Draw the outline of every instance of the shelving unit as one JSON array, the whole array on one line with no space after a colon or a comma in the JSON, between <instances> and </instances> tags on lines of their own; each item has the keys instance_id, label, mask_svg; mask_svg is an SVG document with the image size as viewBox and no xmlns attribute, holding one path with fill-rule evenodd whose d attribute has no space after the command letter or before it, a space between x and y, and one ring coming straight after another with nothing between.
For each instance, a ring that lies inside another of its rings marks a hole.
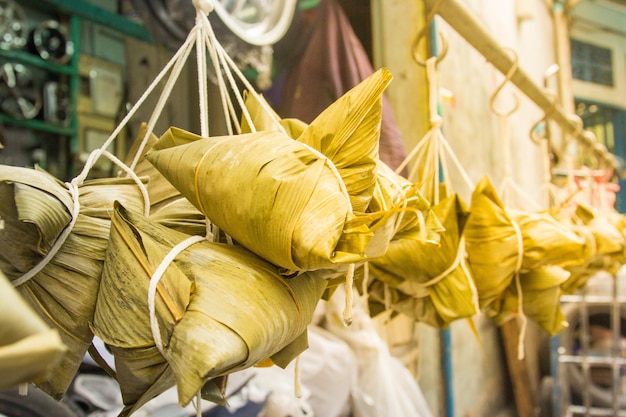
<instances>
[{"instance_id":1,"label":"shelving unit","mask_svg":"<svg viewBox=\"0 0 626 417\"><path fill-rule=\"evenodd\" d=\"M0 122L6 127L18 127L55 136L59 145L58 166L67 167L66 172L60 173L69 178L73 176L75 168L71 162L79 147L79 127L77 113L77 104L79 99L80 83L79 60L82 53L81 46L81 25L87 21L105 26L109 30L113 30L122 36L135 38L147 42L152 42L152 37L143 26L123 16L82 0L28 0L20 2L20 6L26 11L31 11L36 14L66 21L69 37L74 47L74 53L66 65L43 59L27 50L14 50L0 49L0 61L18 63L30 68L36 68L47 73L52 78L62 77L68 83L71 106L71 112L68 123L61 125L37 118L31 119L19 119L0 112Z\"/></svg>"},{"instance_id":2,"label":"shelving unit","mask_svg":"<svg viewBox=\"0 0 626 417\"><path fill-rule=\"evenodd\" d=\"M578 323L567 330L567 334L554 337L551 342L553 388L552 417L626 416L625 397L622 391L622 380L626 362L622 350L622 322L624 314L622 306L626 301L626 297L619 291L621 274L614 276L607 274L597 278L612 282L611 288L603 291L590 291L585 287L578 294L561 296L561 302L564 307L571 307L578 316ZM593 346L592 317L608 316L607 325L610 338L608 352ZM594 377L594 371L604 371L605 380L608 373L610 382L599 385Z\"/></svg>"}]
</instances>

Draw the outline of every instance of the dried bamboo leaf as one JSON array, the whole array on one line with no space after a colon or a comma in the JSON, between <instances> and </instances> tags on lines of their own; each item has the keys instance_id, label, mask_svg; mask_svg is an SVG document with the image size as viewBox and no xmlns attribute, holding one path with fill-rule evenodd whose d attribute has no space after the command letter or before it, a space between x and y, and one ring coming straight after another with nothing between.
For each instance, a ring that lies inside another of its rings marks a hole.
<instances>
[{"instance_id":1,"label":"dried bamboo leaf","mask_svg":"<svg viewBox=\"0 0 626 417\"><path fill-rule=\"evenodd\" d=\"M568 323L561 309L560 298L562 294L561 286L568 278L570 274L563 268L553 265L547 265L520 275L520 281L522 293L522 311L527 318L535 322L550 335L555 335L567 327ZM516 286L511 286L506 291L497 312L492 317L497 323L501 324L521 314L519 310L519 298Z\"/></svg>"},{"instance_id":2,"label":"dried bamboo leaf","mask_svg":"<svg viewBox=\"0 0 626 417\"><path fill-rule=\"evenodd\" d=\"M623 264L626 242L624 234L619 230L619 223L615 223L615 217L600 214L590 207L578 203L574 212L574 216L562 217L558 213L554 213L558 220L569 227L585 241L585 250L584 259L579 263L565 266L571 276L562 286L562 290L566 293L573 293L586 285L587 281L599 271L608 271L615 274Z\"/></svg>"},{"instance_id":3,"label":"dried bamboo leaf","mask_svg":"<svg viewBox=\"0 0 626 417\"><path fill-rule=\"evenodd\" d=\"M470 205L470 215L466 224L464 232L468 257L468 262L472 271L478 291L481 311L500 298L502 294L511 283L518 263L520 243L502 202L487 177L483 177L474 190Z\"/></svg>"},{"instance_id":4,"label":"dried bamboo leaf","mask_svg":"<svg viewBox=\"0 0 626 417\"><path fill-rule=\"evenodd\" d=\"M64 228L70 223L72 202L63 184L47 173L24 168L19 168L0 165L0 215L4 220L4 229L0 231L0 246L4 249L0 251L0 268L9 279L15 279L34 266L42 259L52 246Z\"/></svg>"},{"instance_id":5,"label":"dried bamboo leaf","mask_svg":"<svg viewBox=\"0 0 626 417\"><path fill-rule=\"evenodd\" d=\"M369 261L371 275L385 284L397 290L397 302L391 304L391 308L401 313L408 314L414 319L438 327L447 327L449 323L455 320L472 316L478 312L474 299L473 278L465 260L461 238L465 222L469 214L467 208L457 195L451 195L432 207L433 215L442 221L442 225L445 231L440 233L440 238L437 244L419 239L415 234L399 234L394 237L386 254L383 257Z\"/></svg>"},{"instance_id":6,"label":"dried bamboo leaf","mask_svg":"<svg viewBox=\"0 0 626 417\"><path fill-rule=\"evenodd\" d=\"M148 158L184 196L203 212L211 221L242 245L273 263L290 271L310 270L331 268L340 263L352 263L362 261L372 233L350 210L349 202L340 179L333 170L331 162L304 145L276 131L268 131L224 137L203 138L176 128L170 128L167 135L194 137L195 141L168 149L156 150L148 154Z\"/></svg>"},{"instance_id":7,"label":"dried bamboo leaf","mask_svg":"<svg viewBox=\"0 0 626 417\"><path fill-rule=\"evenodd\" d=\"M133 171L138 177L142 178L147 177L149 180L146 186L150 200L151 208L150 212L153 213L157 211L162 207L181 197L180 192L168 181L161 174L145 157L146 153L154 149L159 138L152 133L148 137ZM133 161L148 130L146 123L142 123L125 161L126 165L130 166ZM181 142L170 142L179 138L168 137L166 138L161 138L161 145L174 146Z\"/></svg>"},{"instance_id":8,"label":"dried bamboo leaf","mask_svg":"<svg viewBox=\"0 0 626 417\"><path fill-rule=\"evenodd\" d=\"M333 161L344 181L351 197L353 210L357 212L364 212L369 205L375 184L379 147L380 129L382 117L382 101L383 93L393 77L387 69L381 68L341 96L314 119L297 139L322 153Z\"/></svg>"},{"instance_id":9,"label":"dried bamboo leaf","mask_svg":"<svg viewBox=\"0 0 626 417\"><path fill-rule=\"evenodd\" d=\"M254 365L277 354L277 358L285 360L285 348L291 358L301 350L291 350L290 343L297 342L309 323L316 305L326 287L326 280L313 273L304 273L286 280L278 272L278 268L239 246L219 244L204 240L191 246L177 256L159 282L155 304L161 338L164 343L163 355L175 378L181 405L186 405L208 380ZM118 206L113 217L110 242L94 319L94 331L104 342L113 347L116 363L129 372L119 380L128 414L160 392L172 386L162 357L157 354L150 324L147 294L150 278L170 249L190 236L167 228Z\"/></svg>"},{"instance_id":10,"label":"dried bamboo leaf","mask_svg":"<svg viewBox=\"0 0 626 417\"><path fill-rule=\"evenodd\" d=\"M206 217L192 204L184 197L179 198L161 206L158 210L150 214L150 219L169 228L191 235L205 236L207 232L207 224Z\"/></svg>"},{"instance_id":11,"label":"dried bamboo leaf","mask_svg":"<svg viewBox=\"0 0 626 417\"><path fill-rule=\"evenodd\" d=\"M508 209L507 213L511 219L516 222L522 232L524 249L522 265L523 271L532 270L547 265L553 265L562 266L581 264L585 257L585 240L571 230L562 223L557 221L547 213L526 212Z\"/></svg>"},{"instance_id":12,"label":"dried bamboo leaf","mask_svg":"<svg viewBox=\"0 0 626 417\"><path fill-rule=\"evenodd\" d=\"M0 389L11 388L23 383L32 382L37 383L49 377L51 372L58 363L66 349L57 331L49 327L31 308L14 288L4 274L0 273Z\"/></svg>"},{"instance_id":13,"label":"dried bamboo leaf","mask_svg":"<svg viewBox=\"0 0 626 417\"><path fill-rule=\"evenodd\" d=\"M393 238L411 238L437 244L440 238L440 233L446 231L438 217L434 214L431 202L424 198L417 185L397 174L386 164L379 160L377 165L376 184L372 200L369 205L368 212L389 212L394 213L392 221L386 222L393 227Z\"/></svg>"},{"instance_id":14,"label":"dried bamboo leaf","mask_svg":"<svg viewBox=\"0 0 626 417\"><path fill-rule=\"evenodd\" d=\"M388 69L382 68L362 81L339 98L323 111L309 125L296 119L281 119L261 96L250 93L246 98L246 107L250 113L256 131L284 129L289 136L317 150L329 158L337 168L351 197L351 204L355 212L365 212L371 199L376 178L374 174L377 168L380 131L382 116L382 94L393 78ZM244 118L243 133L252 131Z\"/></svg>"},{"instance_id":15,"label":"dried bamboo leaf","mask_svg":"<svg viewBox=\"0 0 626 417\"><path fill-rule=\"evenodd\" d=\"M481 307L486 307L498 298L511 283L515 272L528 272L547 265L563 266L580 264L584 259L585 241L547 213L532 213L505 208L486 176L478 185L472 196L471 212L465 232L469 262L474 274L481 301Z\"/></svg>"},{"instance_id":16,"label":"dried bamboo leaf","mask_svg":"<svg viewBox=\"0 0 626 417\"><path fill-rule=\"evenodd\" d=\"M133 210L143 210L143 199L138 186L130 179L115 178L85 181L78 189L80 208L75 225L58 251L39 273L18 287L18 291L35 312L52 328L57 329L67 350L49 378L39 383L41 389L55 398L60 398L67 390L93 338L89 324L92 320L108 238L113 201L120 200ZM41 236L58 236L69 225L72 202L69 190L60 185L59 181L43 171L26 168L0 166L0 180L3 185L2 190L12 189L14 193L3 198L1 206L4 219L9 231L22 230L29 234L25 239L35 242L50 240ZM10 254L17 259L32 256L32 261L23 263L19 269L13 266L7 276L12 282L19 278L42 260L52 246L52 242L45 243L46 248L33 256L32 247L16 247L13 237L2 232L0 236L0 254ZM38 205L49 212L44 216L39 215ZM23 198L25 192L29 197Z\"/></svg>"}]
</instances>

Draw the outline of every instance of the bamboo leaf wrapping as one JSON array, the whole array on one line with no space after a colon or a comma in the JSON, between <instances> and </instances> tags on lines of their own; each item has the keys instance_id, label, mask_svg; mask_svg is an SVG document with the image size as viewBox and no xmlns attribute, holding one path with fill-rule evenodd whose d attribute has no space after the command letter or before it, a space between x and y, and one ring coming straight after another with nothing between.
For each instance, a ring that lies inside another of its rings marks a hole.
<instances>
[{"instance_id":1,"label":"bamboo leaf wrapping","mask_svg":"<svg viewBox=\"0 0 626 417\"><path fill-rule=\"evenodd\" d=\"M39 387L53 397L60 398L67 390L93 338L89 324L92 320L108 238L111 215L115 199L124 202L132 210L142 210L144 204L138 185L129 179L113 179L88 180L79 187L80 211L73 229L59 250L47 265L31 279L19 286L17 290L30 306L52 329L57 329L67 349L59 363L48 379L39 382ZM0 166L0 190L3 194L0 200L0 213L5 221L6 229L0 232L0 254L2 270L12 282L27 272L42 259L71 219L72 200L68 189L53 177L44 171L27 168ZM30 261L14 262L31 258ZM17 237L18 230L24 234Z\"/></svg>"},{"instance_id":2,"label":"bamboo leaf wrapping","mask_svg":"<svg viewBox=\"0 0 626 417\"><path fill-rule=\"evenodd\" d=\"M375 174L377 167L382 109L382 94L392 80L392 74L383 67L356 85L328 107L310 123L297 140L318 150L333 161L344 181L351 197L353 210L357 212L365 212L371 199L376 180Z\"/></svg>"},{"instance_id":3,"label":"bamboo leaf wrapping","mask_svg":"<svg viewBox=\"0 0 626 417\"><path fill-rule=\"evenodd\" d=\"M336 176L329 160L320 156L304 145L276 131L263 131L255 133L221 137L203 138L196 136L196 140L187 144L150 152L147 157L177 189L215 224L242 245L267 260L290 271L298 271L331 268L338 263L350 263L362 260L372 234L366 225L348 223L354 216L350 210L348 198L342 188L341 179ZM190 136L196 135L172 127L168 134Z\"/></svg>"},{"instance_id":4,"label":"bamboo leaf wrapping","mask_svg":"<svg viewBox=\"0 0 626 417\"><path fill-rule=\"evenodd\" d=\"M59 362L66 349L56 329L52 329L38 316L13 287L5 275L0 272L0 389L12 388L20 384L30 382L38 383L48 378L51 372Z\"/></svg>"},{"instance_id":5,"label":"bamboo leaf wrapping","mask_svg":"<svg viewBox=\"0 0 626 417\"><path fill-rule=\"evenodd\" d=\"M535 322L550 335L555 335L569 325L560 307L561 286L571 274L561 267L553 265L546 265L520 275L520 280L523 297L522 307L524 316ZM515 286L510 286L505 292L498 308L493 308L490 314L497 324L501 324L519 315L519 297Z\"/></svg>"},{"instance_id":6,"label":"bamboo leaf wrapping","mask_svg":"<svg viewBox=\"0 0 626 417\"><path fill-rule=\"evenodd\" d=\"M547 213L539 213L518 211L509 209L507 212L510 218L518 224L522 232L524 249L522 265L523 270L533 270L545 265L552 265L563 266L580 264L585 259L585 240L562 223L557 221Z\"/></svg>"},{"instance_id":7,"label":"bamboo leaf wrapping","mask_svg":"<svg viewBox=\"0 0 626 417\"><path fill-rule=\"evenodd\" d=\"M465 231L466 243L469 264L473 272L478 290L482 309L498 299L510 284L516 272L528 272L547 265L562 266L579 264L584 258L585 241L558 222L546 213L530 213L505 208L486 176L477 186L472 196L471 212Z\"/></svg>"},{"instance_id":8,"label":"bamboo leaf wrapping","mask_svg":"<svg viewBox=\"0 0 626 417\"><path fill-rule=\"evenodd\" d=\"M499 197L486 176L476 186L472 196L470 206L471 213L466 224L464 233L469 264L473 274L478 291L481 310L499 298L512 281L517 266L520 246L515 230Z\"/></svg>"},{"instance_id":9,"label":"bamboo leaf wrapping","mask_svg":"<svg viewBox=\"0 0 626 417\"><path fill-rule=\"evenodd\" d=\"M625 235L619 228L619 222L614 215L601 215L590 207L578 203L575 209L573 218L569 217L561 218L562 213L554 213L557 219L568 227L585 241L585 250L584 259L579 263L565 266L566 270L571 274L568 280L562 284L562 288L565 293L573 293L585 286L588 280L599 271L607 271L615 275L623 264L626 245Z\"/></svg>"},{"instance_id":10,"label":"bamboo leaf wrapping","mask_svg":"<svg viewBox=\"0 0 626 417\"><path fill-rule=\"evenodd\" d=\"M256 364L285 350L305 332L317 303L326 287L326 280L314 273L306 273L284 280L276 267L242 247L204 241L194 244L178 255L159 283L156 301L156 313L164 346L163 358L156 350L150 327L147 294L150 277L170 249L189 236L165 227L119 206L115 212L109 247L94 319L94 332L112 347L118 364L128 371L120 381L128 413L172 385L171 373L175 378L181 405L186 405L207 381ZM291 359L302 351L297 349L291 351Z\"/></svg>"},{"instance_id":11,"label":"bamboo leaf wrapping","mask_svg":"<svg viewBox=\"0 0 626 417\"><path fill-rule=\"evenodd\" d=\"M383 257L369 261L371 275L382 282L397 290L395 294L396 300L390 305L393 309L417 320L435 327L447 327L450 322L477 314L477 309L474 300L473 280L463 254L459 253L464 223L469 213L463 202L454 194L432 207L434 215L441 220L445 232L441 233L438 243L421 240L414 235L398 234L391 242L387 252ZM437 282L428 282L436 278Z\"/></svg>"}]
</instances>

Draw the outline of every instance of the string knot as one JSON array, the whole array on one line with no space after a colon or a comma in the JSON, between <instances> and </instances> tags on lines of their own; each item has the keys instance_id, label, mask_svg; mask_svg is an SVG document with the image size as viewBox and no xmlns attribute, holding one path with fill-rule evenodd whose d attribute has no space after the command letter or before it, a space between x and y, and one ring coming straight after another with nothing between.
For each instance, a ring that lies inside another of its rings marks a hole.
<instances>
[{"instance_id":1,"label":"string knot","mask_svg":"<svg viewBox=\"0 0 626 417\"><path fill-rule=\"evenodd\" d=\"M441 127L443 123L443 121L442 117L438 114L437 115L436 113L431 116L430 121L431 126L433 129L437 129Z\"/></svg>"},{"instance_id":2,"label":"string knot","mask_svg":"<svg viewBox=\"0 0 626 417\"><path fill-rule=\"evenodd\" d=\"M215 9L211 0L192 0L193 4L196 9L197 13L203 12L206 16L214 10Z\"/></svg>"}]
</instances>

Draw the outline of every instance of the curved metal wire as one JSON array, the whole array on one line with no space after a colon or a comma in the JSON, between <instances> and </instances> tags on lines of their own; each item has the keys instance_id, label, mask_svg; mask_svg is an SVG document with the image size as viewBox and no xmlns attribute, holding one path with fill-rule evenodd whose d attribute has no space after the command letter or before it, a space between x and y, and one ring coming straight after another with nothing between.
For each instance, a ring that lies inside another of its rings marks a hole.
<instances>
[{"instance_id":1,"label":"curved metal wire","mask_svg":"<svg viewBox=\"0 0 626 417\"><path fill-rule=\"evenodd\" d=\"M425 67L426 65L426 59L421 56L419 52L419 45L422 39L426 39L426 36L430 29L430 25L441 4L443 3L443 0L437 0L427 15L423 27L416 37L412 45L411 51L414 59L418 64ZM446 33L440 30L439 34L441 38L441 50L438 54L436 60L436 64L439 64L445 57L448 51L448 45Z\"/></svg>"},{"instance_id":2,"label":"curved metal wire","mask_svg":"<svg viewBox=\"0 0 626 417\"><path fill-rule=\"evenodd\" d=\"M511 79L519 67L518 62L518 55L514 49L504 47L503 49L512 55L514 60L513 64L507 73L506 72L505 78L492 95L490 100L490 104L492 111L496 114L500 116L508 116L515 112L519 107L520 103L518 95L516 92L513 92L513 96L515 100L515 103L512 109L506 111L498 109L495 103L497 97L506 85Z\"/></svg>"}]
</instances>

